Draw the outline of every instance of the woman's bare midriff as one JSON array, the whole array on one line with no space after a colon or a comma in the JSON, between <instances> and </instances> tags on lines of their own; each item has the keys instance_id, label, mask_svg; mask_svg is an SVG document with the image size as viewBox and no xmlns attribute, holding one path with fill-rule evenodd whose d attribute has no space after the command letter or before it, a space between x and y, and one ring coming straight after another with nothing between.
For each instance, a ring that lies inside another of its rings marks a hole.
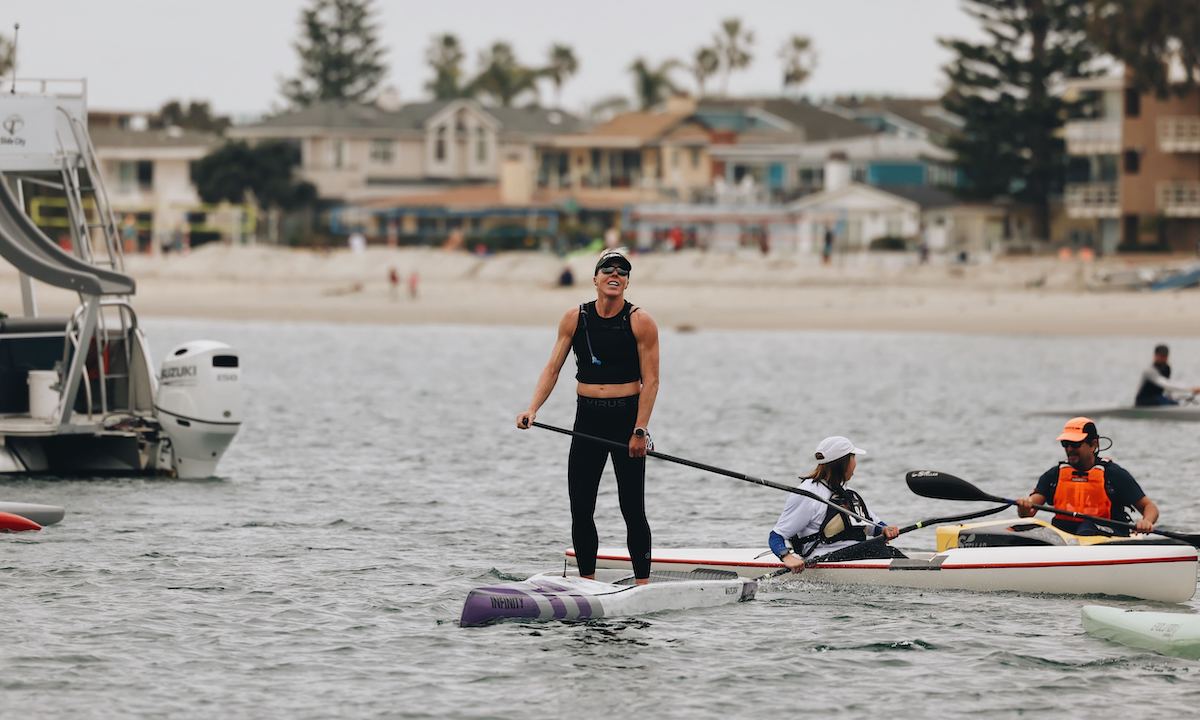
<instances>
[{"instance_id":1,"label":"woman's bare midriff","mask_svg":"<svg viewBox=\"0 0 1200 720\"><path fill-rule=\"evenodd\" d=\"M639 394L641 389L640 379L626 383L616 384L594 384L577 382L577 394L584 397L604 399L626 397Z\"/></svg>"}]
</instances>

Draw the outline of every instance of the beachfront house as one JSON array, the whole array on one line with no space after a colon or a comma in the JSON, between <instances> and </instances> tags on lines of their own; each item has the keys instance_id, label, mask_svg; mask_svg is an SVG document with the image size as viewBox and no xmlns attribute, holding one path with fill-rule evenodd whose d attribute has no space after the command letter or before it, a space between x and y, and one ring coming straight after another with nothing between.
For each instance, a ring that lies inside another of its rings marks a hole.
<instances>
[{"instance_id":1,"label":"beachfront house","mask_svg":"<svg viewBox=\"0 0 1200 720\"><path fill-rule=\"evenodd\" d=\"M284 140L297 143L301 157L299 176L315 185L321 198L353 202L406 194L423 195L455 188L498 184L503 162L514 161L534 172L534 145L556 135L575 131L580 125L578 118L559 110L533 107L509 108L486 106L472 99L453 99L388 106L328 101L285 111L252 124L236 126L228 131L229 138L251 141Z\"/></svg>"},{"instance_id":2,"label":"beachfront house","mask_svg":"<svg viewBox=\"0 0 1200 720\"><path fill-rule=\"evenodd\" d=\"M175 128L151 129L144 113L96 110L89 113L89 132L94 146L102 177L127 252L152 252L184 242L185 236L190 243L241 234L247 216L241 209L208 207L202 203L191 180L190 166L222 143L217 134ZM64 198L38 197L30 199L30 208L33 219L54 237L69 235Z\"/></svg>"},{"instance_id":3,"label":"beachfront house","mask_svg":"<svg viewBox=\"0 0 1200 720\"><path fill-rule=\"evenodd\" d=\"M609 120L585 131L558 135L538 144L535 150L537 172L534 189L549 198L570 198L580 206L619 208L632 203L665 199L687 199L708 187L711 176L709 149L711 143L709 129L694 117L695 103L688 98L673 98L662 106L651 110L620 113Z\"/></svg>"},{"instance_id":4,"label":"beachfront house","mask_svg":"<svg viewBox=\"0 0 1200 720\"><path fill-rule=\"evenodd\" d=\"M770 126L756 127L738 135L734 143L713 148L714 165L728 182L738 183L748 176L776 201L788 201L825 188L824 168L829 155L842 154L849 160L852 181L880 187L918 186L952 187L958 184L952 156L940 144L955 125L928 109L932 101L906 100L876 101L846 109L835 104L824 108L797 101L764 101L762 108L750 104L744 114L755 119L764 115L775 120ZM723 108L737 108L737 101L724 101ZM709 121L719 121L720 115L707 115Z\"/></svg>"},{"instance_id":5,"label":"beachfront house","mask_svg":"<svg viewBox=\"0 0 1200 720\"><path fill-rule=\"evenodd\" d=\"M1069 80L1064 91L1068 97L1085 101L1080 115L1068 121L1062 130L1070 158L1064 200L1066 218L1061 233L1072 247L1087 247L1100 252L1162 250L1195 252L1200 246L1200 90L1161 99L1151 92L1139 92L1125 73L1118 72L1102 77Z\"/></svg>"}]
</instances>

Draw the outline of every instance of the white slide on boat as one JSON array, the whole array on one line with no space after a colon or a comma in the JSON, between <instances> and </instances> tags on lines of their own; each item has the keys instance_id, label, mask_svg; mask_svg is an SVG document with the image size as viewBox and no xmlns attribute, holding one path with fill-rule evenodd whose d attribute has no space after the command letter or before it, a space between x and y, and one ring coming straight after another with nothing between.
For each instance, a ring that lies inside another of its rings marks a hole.
<instances>
[{"instance_id":1,"label":"white slide on boat","mask_svg":"<svg viewBox=\"0 0 1200 720\"><path fill-rule=\"evenodd\" d=\"M0 512L12 514L29 519L44 527L61 521L65 514L64 507L40 504L13 502L0 502Z\"/></svg>"},{"instance_id":2,"label":"white slide on boat","mask_svg":"<svg viewBox=\"0 0 1200 720\"><path fill-rule=\"evenodd\" d=\"M934 590L1007 591L1043 594L1109 595L1179 603L1189 600L1196 593L1197 549L1189 545L1117 542L1086 546L1017 546L950 549L939 553L906 551L906 559L871 559L820 563L798 575L801 580L843 584L905 587ZM652 570L688 571L698 569L730 570L744 577L760 577L784 567L768 549L746 548L704 549L661 549L652 551ZM629 568L629 553L620 548L600 548L596 566L604 568ZM573 549L566 551L569 561L574 561Z\"/></svg>"},{"instance_id":3,"label":"white slide on boat","mask_svg":"<svg viewBox=\"0 0 1200 720\"><path fill-rule=\"evenodd\" d=\"M1185 613L1130 611L1099 605L1085 605L1080 612L1085 632L1096 637L1138 648L1150 650L1167 655L1192 659L1200 659L1200 615Z\"/></svg>"},{"instance_id":4,"label":"white slide on boat","mask_svg":"<svg viewBox=\"0 0 1200 720\"><path fill-rule=\"evenodd\" d=\"M736 573L725 571L671 572L652 572L649 584L637 585L628 571L602 570L591 580L559 572L538 574L522 581L471 589L464 604L460 622L463 627L483 625L506 619L541 620L585 620L609 617L644 615L662 611L719 606L754 598L757 585L756 581L738 577Z\"/></svg>"}]
</instances>

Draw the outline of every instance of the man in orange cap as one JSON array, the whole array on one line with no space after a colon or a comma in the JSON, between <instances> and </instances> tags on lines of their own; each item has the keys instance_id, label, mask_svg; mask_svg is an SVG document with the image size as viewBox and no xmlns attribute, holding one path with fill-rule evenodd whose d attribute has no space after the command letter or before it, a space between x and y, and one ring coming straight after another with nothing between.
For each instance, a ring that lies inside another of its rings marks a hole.
<instances>
[{"instance_id":1,"label":"man in orange cap","mask_svg":"<svg viewBox=\"0 0 1200 720\"><path fill-rule=\"evenodd\" d=\"M1017 501L1018 513L1021 517L1032 517L1036 512L1032 505L1048 503L1056 508L1130 523L1126 508L1135 508L1142 515L1135 525L1139 532L1150 532L1160 516L1157 506L1142 490L1130 473L1109 459L1098 457L1099 436L1094 421L1085 417L1076 417L1068 421L1058 438L1065 452L1066 460L1042 474L1032 494ZM1078 535L1128 535L1127 530L1089 521L1081 521L1066 515L1056 515L1051 522L1056 528Z\"/></svg>"}]
</instances>

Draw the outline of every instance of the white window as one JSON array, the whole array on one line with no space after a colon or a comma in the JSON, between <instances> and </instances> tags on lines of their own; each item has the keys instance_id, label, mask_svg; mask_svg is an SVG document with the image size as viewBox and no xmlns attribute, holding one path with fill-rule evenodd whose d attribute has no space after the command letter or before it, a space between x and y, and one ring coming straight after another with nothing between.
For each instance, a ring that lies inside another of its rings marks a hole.
<instances>
[{"instance_id":1,"label":"white window","mask_svg":"<svg viewBox=\"0 0 1200 720\"><path fill-rule=\"evenodd\" d=\"M447 130L445 126L441 126L436 129L434 155L436 161L441 162L445 161L446 157L446 140Z\"/></svg>"},{"instance_id":2,"label":"white window","mask_svg":"<svg viewBox=\"0 0 1200 720\"><path fill-rule=\"evenodd\" d=\"M487 130L481 126L476 129L476 159L477 163L482 164L488 162L488 158L489 154Z\"/></svg>"},{"instance_id":3,"label":"white window","mask_svg":"<svg viewBox=\"0 0 1200 720\"><path fill-rule=\"evenodd\" d=\"M391 164L394 160L394 147L395 143L390 139L372 139L370 149L370 158L373 163L380 164Z\"/></svg>"},{"instance_id":4,"label":"white window","mask_svg":"<svg viewBox=\"0 0 1200 720\"><path fill-rule=\"evenodd\" d=\"M331 166L338 169L343 168L345 164L345 140L339 139L334 139L331 144Z\"/></svg>"}]
</instances>

